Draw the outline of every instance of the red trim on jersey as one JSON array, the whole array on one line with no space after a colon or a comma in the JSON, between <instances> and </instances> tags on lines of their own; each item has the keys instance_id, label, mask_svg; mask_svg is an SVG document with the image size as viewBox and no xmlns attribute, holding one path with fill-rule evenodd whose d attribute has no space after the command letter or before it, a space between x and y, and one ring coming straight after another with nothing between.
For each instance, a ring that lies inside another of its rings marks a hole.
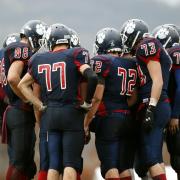
<instances>
[{"instance_id":1,"label":"red trim on jersey","mask_svg":"<svg viewBox=\"0 0 180 180\"><path fill-rule=\"evenodd\" d=\"M106 116L108 114L106 110L106 108L104 102L101 102L98 109L97 114L97 115L102 116Z\"/></svg>"},{"instance_id":2,"label":"red trim on jersey","mask_svg":"<svg viewBox=\"0 0 180 180\"><path fill-rule=\"evenodd\" d=\"M171 99L170 98L166 98L165 100L164 98L164 102L170 103L171 101Z\"/></svg>"},{"instance_id":3,"label":"red trim on jersey","mask_svg":"<svg viewBox=\"0 0 180 180\"><path fill-rule=\"evenodd\" d=\"M74 60L74 62L76 66L78 69L79 72L80 70L80 68L82 64L77 60Z\"/></svg>"},{"instance_id":4,"label":"red trim on jersey","mask_svg":"<svg viewBox=\"0 0 180 180\"><path fill-rule=\"evenodd\" d=\"M114 110L111 112L116 112L121 113L130 114L130 111L128 110L120 109L116 109L118 110Z\"/></svg>"},{"instance_id":5,"label":"red trim on jersey","mask_svg":"<svg viewBox=\"0 0 180 180\"><path fill-rule=\"evenodd\" d=\"M110 69L109 68L105 70L102 74L103 77L107 77L110 71Z\"/></svg>"},{"instance_id":6,"label":"red trim on jersey","mask_svg":"<svg viewBox=\"0 0 180 180\"><path fill-rule=\"evenodd\" d=\"M7 126L6 119L7 111L13 106L8 105L3 115L2 130L2 136L1 140L2 144L7 144L8 137L7 134Z\"/></svg>"},{"instance_id":7,"label":"red trim on jersey","mask_svg":"<svg viewBox=\"0 0 180 180\"><path fill-rule=\"evenodd\" d=\"M180 65L178 65L174 64L172 67L172 69L173 71L179 69L180 69Z\"/></svg>"},{"instance_id":8,"label":"red trim on jersey","mask_svg":"<svg viewBox=\"0 0 180 180\"><path fill-rule=\"evenodd\" d=\"M145 63L146 64L150 63L149 62L149 61L153 61L160 62L160 48L157 53L156 52L155 56L143 57L141 56L137 58L139 59Z\"/></svg>"},{"instance_id":9,"label":"red trim on jersey","mask_svg":"<svg viewBox=\"0 0 180 180\"><path fill-rule=\"evenodd\" d=\"M0 100L3 100L4 99L6 95L4 90L1 86L1 83L0 85Z\"/></svg>"}]
</instances>

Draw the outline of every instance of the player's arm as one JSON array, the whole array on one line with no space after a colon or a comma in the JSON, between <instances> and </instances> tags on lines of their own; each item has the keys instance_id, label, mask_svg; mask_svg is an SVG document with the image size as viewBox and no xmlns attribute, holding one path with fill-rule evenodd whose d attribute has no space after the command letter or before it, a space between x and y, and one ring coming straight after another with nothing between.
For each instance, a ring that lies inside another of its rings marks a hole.
<instances>
[{"instance_id":1,"label":"player's arm","mask_svg":"<svg viewBox=\"0 0 180 180\"><path fill-rule=\"evenodd\" d=\"M98 78L97 77L96 73L92 70L88 64L84 64L80 66L80 71L83 76L84 76L87 81L87 91L85 100L84 105L87 106L85 105L89 106L91 104L92 100L96 87Z\"/></svg>"},{"instance_id":2,"label":"player's arm","mask_svg":"<svg viewBox=\"0 0 180 180\"><path fill-rule=\"evenodd\" d=\"M171 119L169 127L169 129L171 132L173 134L177 132L178 129L179 131L179 125L180 109L180 69L176 69L174 74L176 83L176 88L174 100L174 105L172 111Z\"/></svg>"},{"instance_id":3,"label":"player's arm","mask_svg":"<svg viewBox=\"0 0 180 180\"><path fill-rule=\"evenodd\" d=\"M150 98L149 105L146 111L144 120L143 121L142 125L143 129L147 132L149 132L153 129L154 119L154 111L157 104L159 100L161 93L163 84L163 80L162 75L160 62L156 61L150 60L147 66L150 76L152 80L152 84Z\"/></svg>"},{"instance_id":4,"label":"player's arm","mask_svg":"<svg viewBox=\"0 0 180 180\"><path fill-rule=\"evenodd\" d=\"M47 107L43 106L43 104L41 100L36 96L35 96L33 92L32 85L34 82L34 80L32 76L28 73L26 73L24 77L23 77L18 85L18 87L22 93L27 99L28 101L32 103L37 110L42 111Z\"/></svg>"},{"instance_id":5,"label":"player's arm","mask_svg":"<svg viewBox=\"0 0 180 180\"><path fill-rule=\"evenodd\" d=\"M41 86L40 88L39 84L35 83L33 85L33 92L34 96L35 96L40 99L41 97ZM42 112L38 110L34 107L34 111L37 124L38 123L40 122L40 117L41 119Z\"/></svg>"},{"instance_id":6,"label":"player's arm","mask_svg":"<svg viewBox=\"0 0 180 180\"><path fill-rule=\"evenodd\" d=\"M96 88L92 101L92 106L86 115L84 123L84 128L85 130L89 128L88 127L94 116L97 111L102 99L105 87L105 82L103 78L101 77L98 78L98 83L96 87Z\"/></svg>"},{"instance_id":7,"label":"player's arm","mask_svg":"<svg viewBox=\"0 0 180 180\"><path fill-rule=\"evenodd\" d=\"M154 61L149 61L149 63L147 65L148 70L151 78L152 80L152 85L150 99L150 105L156 106L157 103L160 97L163 85L162 71L161 68L160 62Z\"/></svg>"},{"instance_id":8,"label":"player's arm","mask_svg":"<svg viewBox=\"0 0 180 180\"><path fill-rule=\"evenodd\" d=\"M11 65L9 69L7 79L10 86L15 94L24 101L26 102L26 98L25 97L20 91L17 86L18 86L19 83L21 79L21 75L24 67L24 62L20 61L14 61Z\"/></svg>"}]
</instances>

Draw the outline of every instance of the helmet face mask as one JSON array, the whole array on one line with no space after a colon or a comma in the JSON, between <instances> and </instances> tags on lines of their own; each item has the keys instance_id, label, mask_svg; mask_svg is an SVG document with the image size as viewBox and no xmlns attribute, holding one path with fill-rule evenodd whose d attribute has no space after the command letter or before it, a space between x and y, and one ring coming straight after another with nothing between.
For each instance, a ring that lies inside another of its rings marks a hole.
<instances>
[{"instance_id":1,"label":"helmet face mask","mask_svg":"<svg viewBox=\"0 0 180 180\"><path fill-rule=\"evenodd\" d=\"M103 28L96 34L96 38L95 42L93 46L93 49L94 55L101 54L106 54L111 52L115 52L120 53L122 52L122 41L121 37L119 33L116 29L112 28Z\"/></svg>"},{"instance_id":2,"label":"helmet face mask","mask_svg":"<svg viewBox=\"0 0 180 180\"><path fill-rule=\"evenodd\" d=\"M144 21L137 19L133 19L126 21L123 25L121 31L121 35L123 44L123 48L125 52L131 52L138 42L143 38L144 34L147 34L148 32L148 26Z\"/></svg>"}]
</instances>

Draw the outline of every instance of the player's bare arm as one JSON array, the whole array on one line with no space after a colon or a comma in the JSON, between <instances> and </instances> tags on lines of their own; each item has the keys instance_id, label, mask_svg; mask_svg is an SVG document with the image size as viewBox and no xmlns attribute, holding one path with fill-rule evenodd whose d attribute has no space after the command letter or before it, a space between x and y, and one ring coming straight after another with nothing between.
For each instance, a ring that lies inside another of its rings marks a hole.
<instances>
[{"instance_id":1,"label":"player's bare arm","mask_svg":"<svg viewBox=\"0 0 180 180\"><path fill-rule=\"evenodd\" d=\"M34 107L40 111L42 111L44 107L43 104L38 97L37 97L33 94L32 85L34 83L34 79L32 77L29 73L26 73L26 74L22 79L18 85L18 87L22 93L27 99L30 102L34 105Z\"/></svg>"},{"instance_id":2,"label":"player's bare arm","mask_svg":"<svg viewBox=\"0 0 180 180\"><path fill-rule=\"evenodd\" d=\"M41 95L40 97L41 93L41 89L40 86L36 83L34 83L33 86L33 92L34 96L35 96L40 99ZM34 111L37 124L38 122L39 124L40 120L42 112L38 110L34 107Z\"/></svg>"},{"instance_id":3,"label":"player's bare arm","mask_svg":"<svg viewBox=\"0 0 180 180\"><path fill-rule=\"evenodd\" d=\"M152 80L152 89L151 87L150 103L152 103L153 106L157 106L156 105L160 97L163 85L163 81L161 67L160 63L155 61L149 61L148 65L147 66L150 76ZM151 101L155 101L153 102L151 102Z\"/></svg>"},{"instance_id":4,"label":"player's bare arm","mask_svg":"<svg viewBox=\"0 0 180 180\"><path fill-rule=\"evenodd\" d=\"M17 86L18 86L19 81L20 83L21 78L20 78L24 67L24 63L21 61L16 61L12 63L10 67L8 72L8 76L7 79L11 87L15 94L19 97L24 101L26 101L26 99L22 93L20 91Z\"/></svg>"}]
</instances>

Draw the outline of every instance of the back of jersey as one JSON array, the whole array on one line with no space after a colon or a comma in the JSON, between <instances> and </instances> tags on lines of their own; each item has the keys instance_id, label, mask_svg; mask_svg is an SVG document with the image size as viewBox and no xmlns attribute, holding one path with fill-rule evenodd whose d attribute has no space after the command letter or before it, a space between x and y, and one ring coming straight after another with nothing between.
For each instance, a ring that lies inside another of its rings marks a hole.
<instances>
[{"instance_id":1,"label":"back of jersey","mask_svg":"<svg viewBox=\"0 0 180 180\"><path fill-rule=\"evenodd\" d=\"M136 62L132 60L127 60L129 59L125 58L116 57L108 55L99 55L91 59L91 66L92 64L94 70L97 74L105 79L105 89L103 98L104 108L108 111L126 109L128 109L127 98L127 97L131 95L136 84L137 77Z\"/></svg>"},{"instance_id":2,"label":"back of jersey","mask_svg":"<svg viewBox=\"0 0 180 180\"><path fill-rule=\"evenodd\" d=\"M161 65L162 74L163 80L163 86L161 94L161 98L167 98L167 92L169 77L172 60L171 59L167 52L162 45L157 39L153 38L144 38L138 45L136 52L137 61L138 65L138 73L140 80L140 86L141 86L139 94L140 94L140 100L145 99L150 97L152 85L152 80L148 70L147 65L149 62L150 61L155 61L160 63Z\"/></svg>"},{"instance_id":3,"label":"back of jersey","mask_svg":"<svg viewBox=\"0 0 180 180\"><path fill-rule=\"evenodd\" d=\"M89 55L87 51L85 49L79 48L74 48L72 49L62 50L54 52L50 52L40 53L33 56L29 65L29 72L41 87L43 95L44 95L47 102L56 105L77 104L78 102L78 88L80 81L81 77L82 77L79 71L79 67L84 64L88 62Z\"/></svg>"},{"instance_id":4,"label":"back of jersey","mask_svg":"<svg viewBox=\"0 0 180 180\"><path fill-rule=\"evenodd\" d=\"M8 73L10 67L13 62L18 61L22 62L24 65L23 71L21 75L21 77L23 77L27 71L27 65L28 61L32 55L32 52L30 48L27 44L19 42L14 42L16 43L12 43L4 49L4 62L3 60L4 66L4 70L5 74L4 78L4 82L6 82L5 80L7 79ZM4 83L4 88L8 97L10 101L10 104L15 106L22 107L23 109L24 104L20 98L13 92L9 84L8 83Z\"/></svg>"}]
</instances>

